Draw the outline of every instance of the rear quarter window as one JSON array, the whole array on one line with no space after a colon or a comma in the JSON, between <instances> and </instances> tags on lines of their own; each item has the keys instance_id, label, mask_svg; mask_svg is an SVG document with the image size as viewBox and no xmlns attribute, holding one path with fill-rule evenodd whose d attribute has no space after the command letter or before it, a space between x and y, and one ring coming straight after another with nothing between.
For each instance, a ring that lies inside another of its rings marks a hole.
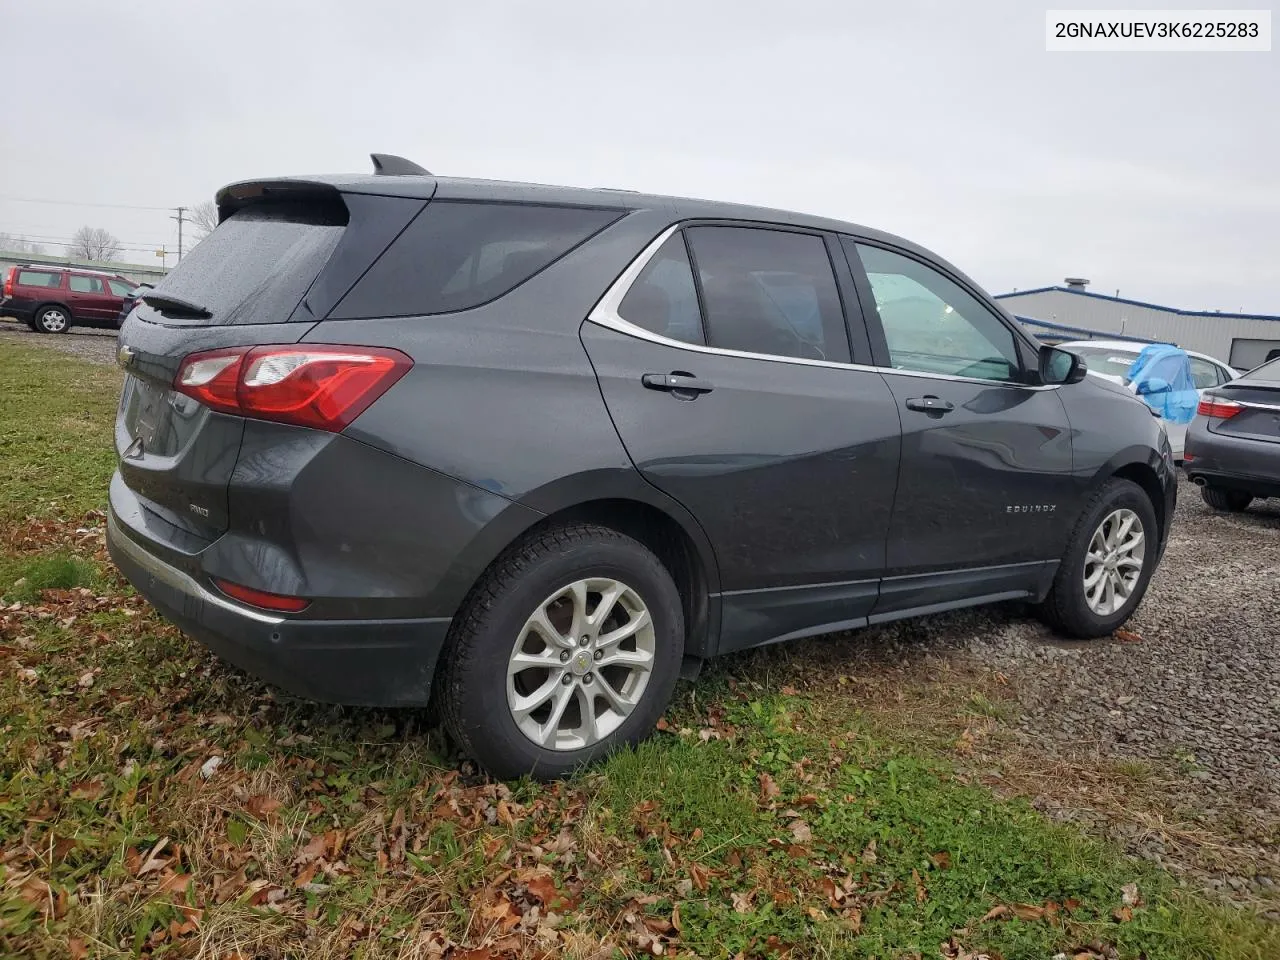
<instances>
[{"instance_id":1,"label":"rear quarter window","mask_svg":"<svg viewBox=\"0 0 1280 960\"><path fill-rule=\"evenodd\" d=\"M52 288L58 288L61 283L61 274L56 272L34 271L19 271L17 281L18 285Z\"/></svg>"},{"instance_id":2,"label":"rear quarter window","mask_svg":"<svg viewBox=\"0 0 1280 960\"><path fill-rule=\"evenodd\" d=\"M442 314L476 307L504 295L620 217L620 211L545 205L459 201L432 201L364 275L333 312L334 319Z\"/></svg>"}]
</instances>

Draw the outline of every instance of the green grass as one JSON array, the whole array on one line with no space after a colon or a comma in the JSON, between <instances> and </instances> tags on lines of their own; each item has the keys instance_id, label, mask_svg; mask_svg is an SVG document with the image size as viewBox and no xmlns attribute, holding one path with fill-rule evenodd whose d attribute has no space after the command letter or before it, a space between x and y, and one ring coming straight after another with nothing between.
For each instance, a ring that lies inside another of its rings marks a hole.
<instances>
[{"instance_id":1,"label":"green grass","mask_svg":"<svg viewBox=\"0 0 1280 960\"><path fill-rule=\"evenodd\" d=\"M1266 960L1280 956L1280 933L1246 910L1209 904L1154 867L975 785L952 768L945 737L919 732L846 691L805 691L803 673L764 653L712 668L698 685L682 687L663 734L559 785L494 784L461 769L424 713L343 709L289 699L222 665L154 616L110 571L100 537L116 388L115 374L7 343L0 357L0 435L6 466L0 530L0 592L23 605L0 616L0 955L124 957L434 957L586 957L663 956L939 957L942 943L1007 959L1046 958L1096 942L1127 958ZM959 686L940 726L1001 723L1010 707ZM1142 903L1117 919L1126 886L1136 884ZM983 922L995 907L1018 910Z\"/></svg>"}]
</instances>

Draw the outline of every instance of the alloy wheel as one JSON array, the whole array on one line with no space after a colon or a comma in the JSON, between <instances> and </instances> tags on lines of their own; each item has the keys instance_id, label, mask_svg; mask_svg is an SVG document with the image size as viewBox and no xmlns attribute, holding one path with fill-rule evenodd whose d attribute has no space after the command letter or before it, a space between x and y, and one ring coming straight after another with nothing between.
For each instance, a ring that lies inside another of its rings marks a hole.
<instances>
[{"instance_id":1,"label":"alloy wheel","mask_svg":"<svg viewBox=\"0 0 1280 960\"><path fill-rule=\"evenodd\" d=\"M1143 569L1145 557L1145 533L1141 520L1134 511L1124 508L1110 512L1102 521L1091 538L1084 564L1083 579L1086 602L1092 612L1103 617L1112 616L1128 602L1137 586Z\"/></svg>"},{"instance_id":2,"label":"alloy wheel","mask_svg":"<svg viewBox=\"0 0 1280 960\"><path fill-rule=\"evenodd\" d=\"M506 681L508 706L518 728L530 740L546 750L569 751L590 747L613 734L642 701L654 667L656 637L651 615L637 592L622 582L605 576L577 580L547 597L524 623L509 658Z\"/></svg>"}]
</instances>

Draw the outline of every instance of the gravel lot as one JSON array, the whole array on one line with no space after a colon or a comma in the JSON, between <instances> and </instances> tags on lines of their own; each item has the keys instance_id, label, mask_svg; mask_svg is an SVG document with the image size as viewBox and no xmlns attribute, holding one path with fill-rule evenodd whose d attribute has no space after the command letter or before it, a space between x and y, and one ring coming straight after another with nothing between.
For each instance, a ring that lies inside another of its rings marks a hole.
<instances>
[{"instance_id":1,"label":"gravel lot","mask_svg":"<svg viewBox=\"0 0 1280 960\"><path fill-rule=\"evenodd\" d=\"M79 327L73 327L67 334L47 335L34 333L26 324L9 318L0 318L0 342L14 341L45 346L96 363L111 364L115 363L117 331L113 330Z\"/></svg>"}]
</instances>

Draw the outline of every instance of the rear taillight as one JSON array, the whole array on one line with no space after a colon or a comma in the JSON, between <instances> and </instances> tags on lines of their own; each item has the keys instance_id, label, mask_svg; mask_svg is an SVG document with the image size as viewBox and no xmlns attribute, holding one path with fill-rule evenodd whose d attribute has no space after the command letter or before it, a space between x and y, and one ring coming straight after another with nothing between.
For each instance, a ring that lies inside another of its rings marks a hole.
<instances>
[{"instance_id":1,"label":"rear taillight","mask_svg":"<svg viewBox=\"0 0 1280 960\"><path fill-rule=\"evenodd\" d=\"M15 279L16 267L11 267L7 274L3 288L3 295L10 298L13 294L13 290Z\"/></svg>"},{"instance_id":2,"label":"rear taillight","mask_svg":"<svg viewBox=\"0 0 1280 960\"><path fill-rule=\"evenodd\" d=\"M213 582L227 596L249 605L263 609L284 612L300 612L310 604L307 599L276 594L263 591L215 578Z\"/></svg>"},{"instance_id":3,"label":"rear taillight","mask_svg":"<svg viewBox=\"0 0 1280 960\"><path fill-rule=\"evenodd\" d=\"M173 384L175 389L220 412L337 432L343 430L410 369L414 362L401 352L386 348L321 345L292 345L224 349L192 354L184 359Z\"/></svg>"},{"instance_id":4,"label":"rear taillight","mask_svg":"<svg viewBox=\"0 0 1280 960\"><path fill-rule=\"evenodd\" d=\"M1197 414L1208 418L1229 419L1240 413L1245 408L1240 404L1230 400L1209 396L1200 399L1197 409Z\"/></svg>"}]
</instances>

